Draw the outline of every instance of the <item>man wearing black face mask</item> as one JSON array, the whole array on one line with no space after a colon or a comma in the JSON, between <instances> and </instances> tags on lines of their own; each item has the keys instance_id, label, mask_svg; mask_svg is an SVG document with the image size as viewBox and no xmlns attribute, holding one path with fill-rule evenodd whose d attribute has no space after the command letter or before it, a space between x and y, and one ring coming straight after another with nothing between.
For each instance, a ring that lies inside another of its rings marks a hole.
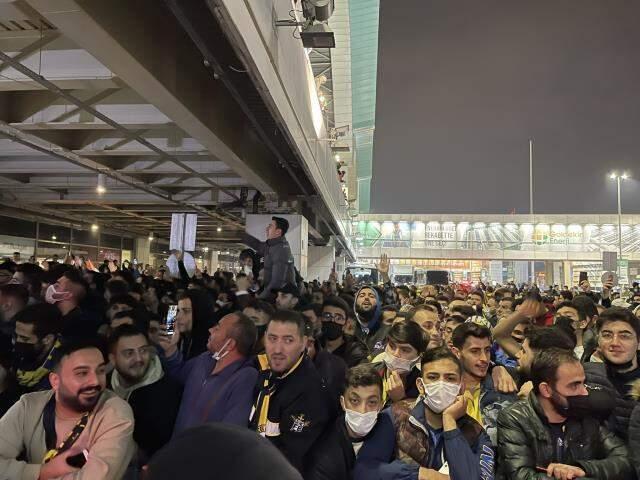
<instances>
[{"instance_id":1,"label":"man wearing black face mask","mask_svg":"<svg viewBox=\"0 0 640 480\"><path fill-rule=\"evenodd\" d=\"M27 307L16 315L15 338L13 360L15 372L21 393L26 393L50 389L49 373L58 359L58 352L61 344L62 316L55 306L47 304L38 304Z\"/></svg>"},{"instance_id":2,"label":"man wearing black face mask","mask_svg":"<svg viewBox=\"0 0 640 480\"><path fill-rule=\"evenodd\" d=\"M634 478L628 456L629 452L622 441L588 413L590 409L585 404L588 393L584 383L585 376L583 367L571 351L554 348L537 353L530 369L534 389L526 399L519 401L501 412L498 417L498 453L499 477L518 480L549 477L559 479L570 479L584 477L596 478L600 480L621 480Z\"/></svg>"},{"instance_id":3,"label":"man wearing black face mask","mask_svg":"<svg viewBox=\"0 0 640 480\"><path fill-rule=\"evenodd\" d=\"M346 302L337 296L327 297L323 304L321 317L322 333L322 340L324 348L331 353L343 359L349 369L350 368L366 361L369 355L369 351L365 343L354 337L349 337L345 338L344 330L346 325L349 312L349 308Z\"/></svg>"}]
</instances>

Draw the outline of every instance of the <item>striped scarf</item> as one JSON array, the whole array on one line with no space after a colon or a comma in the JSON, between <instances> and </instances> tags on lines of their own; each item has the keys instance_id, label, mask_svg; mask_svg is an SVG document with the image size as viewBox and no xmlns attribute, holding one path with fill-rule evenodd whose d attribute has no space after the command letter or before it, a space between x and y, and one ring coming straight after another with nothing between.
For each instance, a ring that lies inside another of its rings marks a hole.
<instances>
[{"instance_id":1,"label":"striped scarf","mask_svg":"<svg viewBox=\"0 0 640 480\"><path fill-rule=\"evenodd\" d=\"M34 370L24 370L18 369L16 375L19 385L28 388L32 388L38 385L42 381L45 376L49 374L53 367L54 361L57 355L57 351L61 346L60 340L58 338L41 366Z\"/></svg>"},{"instance_id":2,"label":"striped scarf","mask_svg":"<svg viewBox=\"0 0 640 480\"><path fill-rule=\"evenodd\" d=\"M275 376L273 372L268 372L264 380L255 404L252 409L250 417L251 426L262 436L269 436L267 429L269 407L271 395L275 392L278 385L298 368L307 354L303 353L293 366L283 375L279 377ZM263 372L269 370L268 361L266 354L262 354L257 357ZM258 412L257 423L255 416Z\"/></svg>"}]
</instances>

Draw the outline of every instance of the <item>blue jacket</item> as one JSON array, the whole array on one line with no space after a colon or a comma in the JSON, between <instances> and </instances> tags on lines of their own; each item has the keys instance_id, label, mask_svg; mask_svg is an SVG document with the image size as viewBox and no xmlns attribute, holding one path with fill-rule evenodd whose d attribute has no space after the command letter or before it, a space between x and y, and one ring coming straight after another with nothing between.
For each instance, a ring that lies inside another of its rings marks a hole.
<instances>
[{"instance_id":1,"label":"blue jacket","mask_svg":"<svg viewBox=\"0 0 640 480\"><path fill-rule=\"evenodd\" d=\"M205 352L184 363L182 355L179 351L170 357L166 357L166 369L169 375L184 385L184 391L174 430L174 436L188 428L201 425L210 422L218 422L234 424L247 427L253 400L253 392L258 376L258 371L253 367L251 359L239 360L229 365L216 375L212 374L216 361L209 352Z\"/></svg>"},{"instance_id":2,"label":"blue jacket","mask_svg":"<svg viewBox=\"0 0 640 480\"><path fill-rule=\"evenodd\" d=\"M436 445L433 441L435 431L427 425L423 403L419 402L409 411L405 421L396 414L396 410L387 409L382 413L375 430L365 443L357 458L354 470L354 480L418 480L420 467L440 469L444 460L448 462L450 479L455 480L492 480L494 471L494 456L488 436L471 418L465 417L457 422L460 428L462 419L465 423L473 422L472 428L478 433L471 444L468 436L459 429L441 433ZM429 453L418 463L402 452L404 448L413 449L416 439L422 443L423 450ZM413 431L404 433L410 427ZM406 461L397 459L402 456ZM408 444L414 440L413 446Z\"/></svg>"},{"instance_id":3,"label":"blue jacket","mask_svg":"<svg viewBox=\"0 0 640 480\"><path fill-rule=\"evenodd\" d=\"M489 437L493 446L497 446L497 417L500 412L507 407L518 400L516 393L508 394L499 392L495 389L492 376L488 374L483 381L481 385L480 402L480 407L482 418L482 425Z\"/></svg>"}]
</instances>

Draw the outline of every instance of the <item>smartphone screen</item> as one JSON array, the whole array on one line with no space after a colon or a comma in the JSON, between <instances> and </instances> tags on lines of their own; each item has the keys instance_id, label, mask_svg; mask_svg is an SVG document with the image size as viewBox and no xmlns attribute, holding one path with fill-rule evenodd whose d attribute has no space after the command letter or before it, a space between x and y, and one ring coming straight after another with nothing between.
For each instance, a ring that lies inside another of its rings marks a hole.
<instances>
[{"instance_id":1,"label":"smartphone screen","mask_svg":"<svg viewBox=\"0 0 640 480\"><path fill-rule=\"evenodd\" d=\"M177 305L169 305L169 306L165 322L166 330L166 335L173 335L175 328L175 324L177 312Z\"/></svg>"},{"instance_id":2,"label":"smartphone screen","mask_svg":"<svg viewBox=\"0 0 640 480\"><path fill-rule=\"evenodd\" d=\"M581 271L579 275L579 283L581 283L586 280L587 282L588 280L588 273L584 271Z\"/></svg>"}]
</instances>

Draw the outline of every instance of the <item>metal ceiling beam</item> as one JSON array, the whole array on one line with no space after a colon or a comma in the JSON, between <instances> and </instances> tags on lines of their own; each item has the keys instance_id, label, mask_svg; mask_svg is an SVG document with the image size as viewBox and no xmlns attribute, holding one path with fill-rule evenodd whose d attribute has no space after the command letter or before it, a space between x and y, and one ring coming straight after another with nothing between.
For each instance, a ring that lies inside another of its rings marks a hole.
<instances>
[{"instance_id":1,"label":"metal ceiling beam","mask_svg":"<svg viewBox=\"0 0 640 480\"><path fill-rule=\"evenodd\" d=\"M84 217L76 216L67 212L60 212L54 209L48 209L38 205L29 205L18 202L7 202L0 200L0 205L10 208L16 214L16 210L23 210L29 212L37 217L42 221L46 222L51 217L56 220L70 225L69 219L75 222L79 225L89 229L92 223ZM114 232L121 233L125 233L129 234L134 233L140 235L148 235L148 232L146 232L135 230L124 230L118 225L110 223L103 223L101 227L107 227Z\"/></svg>"},{"instance_id":2,"label":"metal ceiling beam","mask_svg":"<svg viewBox=\"0 0 640 480\"><path fill-rule=\"evenodd\" d=\"M60 88L56 85L30 69L3 52L0 52L0 59L22 74L30 78L52 92L68 101L106 123L122 133L128 138L136 141L155 153L162 158L179 166L189 173L197 173L197 171L163 150L154 145L136 132L132 132L83 101L79 99L67 91ZM241 199L230 190L227 191L224 187L209 179L204 180L212 186L218 188L237 200Z\"/></svg>"},{"instance_id":3,"label":"metal ceiling beam","mask_svg":"<svg viewBox=\"0 0 640 480\"><path fill-rule=\"evenodd\" d=\"M14 141L38 151L69 162L75 165L83 167L108 176L132 187L150 194L181 207L193 210L204 214L211 217L220 219L226 223L236 226L243 227L242 222L225 212L215 207L211 210L202 207L202 206L192 203L187 203L176 200L164 192L135 179L131 178L116 171L91 160L83 157L61 147L48 144L43 144L44 142L36 137L13 127L5 122L0 122L0 132Z\"/></svg>"},{"instance_id":4,"label":"metal ceiling beam","mask_svg":"<svg viewBox=\"0 0 640 480\"><path fill-rule=\"evenodd\" d=\"M44 176L49 177L71 177L76 178L95 177L95 174L85 170L68 172L58 170L24 169L6 169L3 164L0 172L0 176L7 174L23 174L28 175L33 178ZM150 171L140 170L123 170L117 170L121 173L134 177L156 176L157 175L165 177L184 175L184 172L148 170ZM220 172L202 172L196 175L188 174L190 178L199 178L203 176L223 178L239 178L235 172L231 171L222 171Z\"/></svg>"}]
</instances>

